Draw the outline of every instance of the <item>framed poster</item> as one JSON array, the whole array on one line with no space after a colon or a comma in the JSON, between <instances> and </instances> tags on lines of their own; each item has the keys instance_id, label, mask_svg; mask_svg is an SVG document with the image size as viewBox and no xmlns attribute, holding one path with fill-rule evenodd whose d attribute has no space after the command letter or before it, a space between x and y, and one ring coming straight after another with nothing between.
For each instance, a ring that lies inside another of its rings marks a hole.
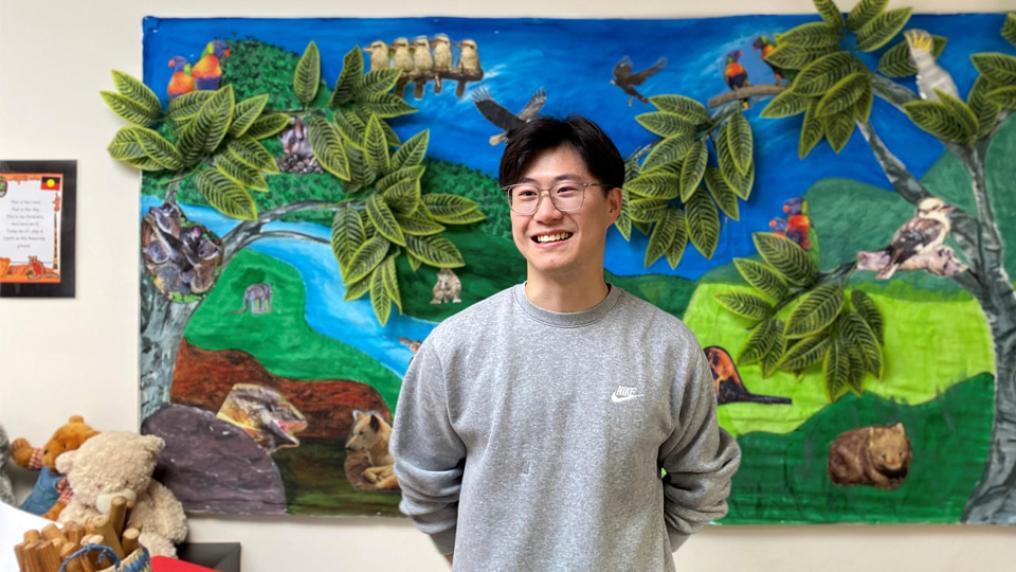
<instances>
[{"instance_id":1,"label":"framed poster","mask_svg":"<svg viewBox=\"0 0 1016 572\"><path fill-rule=\"evenodd\" d=\"M76 161L0 161L0 297L75 297L75 247Z\"/></svg>"}]
</instances>

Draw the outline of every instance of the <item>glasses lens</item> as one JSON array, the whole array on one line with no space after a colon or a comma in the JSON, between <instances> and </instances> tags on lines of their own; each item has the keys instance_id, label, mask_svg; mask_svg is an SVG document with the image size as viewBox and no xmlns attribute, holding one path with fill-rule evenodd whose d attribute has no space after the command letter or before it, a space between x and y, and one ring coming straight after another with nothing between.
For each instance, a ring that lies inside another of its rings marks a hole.
<instances>
[{"instance_id":1,"label":"glasses lens","mask_svg":"<svg viewBox=\"0 0 1016 572\"><path fill-rule=\"evenodd\" d=\"M521 184L510 187L508 194L509 202L512 209L521 214L530 214L535 212L540 196L540 189L535 185Z\"/></svg>"},{"instance_id":2,"label":"glasses lens","mask_svg":"<svg viewBox=\"0 0 1016 572\"><path fill-rule=\"evenodd\" d=\"M555 205L561 212L570 212L578 210L582 206L583 196L583 188L579 183L567 181L561 183L554 188L551 193Z\"/></svg>"}]
</instances>

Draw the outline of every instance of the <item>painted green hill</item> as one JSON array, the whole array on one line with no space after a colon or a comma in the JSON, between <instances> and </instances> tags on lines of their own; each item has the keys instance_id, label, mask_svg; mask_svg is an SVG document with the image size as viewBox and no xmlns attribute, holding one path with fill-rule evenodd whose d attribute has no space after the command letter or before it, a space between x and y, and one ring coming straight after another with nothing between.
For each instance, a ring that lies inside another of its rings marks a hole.
<instances>
[{"instance_id":1,"label":"painted green hill","mask_svg":"<svg viewBox=\"0 0 1016 572\"><path fill-rule=\"evenodd\" d=\"M790 434L751 433L737 438L743 453L741 468L734 476L732 494L728 501L730 512L721 524L862 522L871 523L955 523L961 518L963 506L979 479L989 450L993 411L994 384L992 375L983 374L958 384L923 405L909 406L869 394L845 397L817 415ZM827 475L828 447L840 433L858 427L898 422L905 424L912 447L913 459L907 480L896 490L884 490L866 486L843 486L832 484Z\"/></svg>"},{"instance_id":2,"label":"painted green hill","mask_svg":"<svg viewBox=\"0 0 1016 572\"><path fill-rule=\"evenodd\" d=\"M886 319L883 380L867 377L864 382L864 391L910 404L919 404L931 400L957 382L995 369L989 329L975 301L915 301L888 295L868 288L866 283L863 288L870 294ZM818 364L807 370L801 379L781 370L766 380L762 378L760 367L756 365L737 366L746 386L755 393L791 397L793 406L740 403L725 405L719 409L719 421L724 428L736 435L756 431L786 433L796 429L830 403ZM736 358L746 342L748 332L746 322L725 309L716 301L716 294L733 290L747 290L747 287L713 283L698 285L684 318L703 346L720 345Z\"/></svg>"},{"instance_id":3,"label":"painted green hill","mask_svg":"<svg viewBox=\"0 0 1016 572\"><path fill-rule=\"evenodd\" d=\"M300 379L350 379L370 385L378 391L390 409L394 411L401 382L400 378L364 352L325 336L311 329L306 322L306 294L300 275L293 267L274 258L248 250L239 252L223 273L214 289L189 322L184 335L191 344L209 350L238 349L249 353L258 359L262 365L275 375ZM273 311L269 314L237 313L246 287L257 282L271 283L273 288Z\"/></svg>"}]
</instances>

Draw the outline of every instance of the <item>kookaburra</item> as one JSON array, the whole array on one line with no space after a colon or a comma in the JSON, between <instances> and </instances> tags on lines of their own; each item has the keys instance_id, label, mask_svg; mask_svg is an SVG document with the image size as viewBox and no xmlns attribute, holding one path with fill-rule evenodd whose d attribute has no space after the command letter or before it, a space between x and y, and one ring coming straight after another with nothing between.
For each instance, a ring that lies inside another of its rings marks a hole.
<instances>
[{"instance_id":1,"label":"kookaburra","mask_svg":"<svg viewBox=\"0 0 1016 572\"><path fill-rule=\"evenodd\" d=\"M370 46L363 51L370 54L370 71L385 69L389 67L389 48L386 43L380 40L376 40L370 44Z\"/></svg>"},{"instance_id":2,"label":"kookaburra","mask_svg":"<svg viewBox=\"0 0 1016 572\"><path fill-rule=\"evenodd\" d=\"M394 53L394 67L401 69L404 72L411 72L413 68L413 59L410 53L408 39L404 37L400 37L393 41L392 46Z\"/></svg>"},{"instance_id":3,"label":"kookaburra","mask_svg":"<svg viewBox=\"0 0 1016 572\"><path fill-rule=\"evenodd\" d=\"M433 60L435 75L435 80L434 93L440 93L442 88L441 81L441 73L451 73L453 64L453 58L451 48L451 42L448 36L442 33L437 33L431 42L433 49Z\"/></svg>"},{"instance_id":4,"label":"kookaburra","mask_svg":"<svg viewBox=\"0 0 1016 572\"><path fill-rule=\"evenodd\" d=\"M482 71L478 54L477 43L471 39L463 39L457 45L460 50L459 61L456 69L461 74L465 76L473 76L474 79L482 75ZM461 98L464 94L467 81L465 78L460 78L456 88L456 96Z\"/></svg>"},{"instance_id":5,"label":"kookaburra","mask_svg":"<svg viewBox=\"0 0 1016 572\"><path fill-rule=\"evenodd\" d=\"M427 37L421 35L416 38L413 44L413 64L414 72L417 77L414 92L414 97L418 99L423 97L423 94L426 83L434 74L434 60L430 50L430 45Z\"/></svg>"},{"instance_id":6,"label":"kookaburra","mask_svg":"<svg viewBox=\"0 0 1016 572\"><path fill-rule=\"evenodd\" d=\"M901 265L910 259L928 252L932 252L943 244L951 228L949 214L956 208L935 197L924 198L919 204L917 214L896 231L890 244L884 249L889 255L888 264L875 275L879 279L889 279Z\"/></svg>"},{"instance_id":7,"label":"kookaburra","mask_svg":"<svg viewBox=\"0 0 1016 572\"><path fill-rule=\"evenodd\" d=\"M927 100L938 100L936 90L958 98L959 94L956 84L950 74L943 68L937 64L933 51L934 44L932 36L926 31L918 29L911 29L904 33L910 52L911 58L917 69L916 82L920 96Z\"/></svg>"}]
</instances>

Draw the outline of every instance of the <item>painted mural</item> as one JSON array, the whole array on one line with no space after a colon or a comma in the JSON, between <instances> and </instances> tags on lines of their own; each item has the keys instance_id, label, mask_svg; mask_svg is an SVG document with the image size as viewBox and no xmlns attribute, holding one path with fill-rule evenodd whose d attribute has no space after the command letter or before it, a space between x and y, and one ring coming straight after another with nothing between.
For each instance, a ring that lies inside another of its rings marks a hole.
<instances>
[{"instance_id":1,"label":"painted mural","mask_svg":"<svg viewBox=\"0 0 1016 572\"><path fill-rule=\"evenodd\" d=\"M698 335L713 370L721 424L736 437L745 454L723 523L900 522L1015 522L1016 509L1016 299L1010 277L1015 265L1016 203L1004 199L1013 186L1016 125L1005 119L1016 104L1016 17L999 14L927 16L881 1L865 0L844 15L828 0L816 0L818 14L674 20L390 19L145 19L143 81L117 71L105 101L128 122L108 147L112 157L144 172L140 213L142 429L168 440L162 477L191 512L278 514L397 514L398 488L387 443L402 376L417 346L440 320L524 278L525 266L511 242L506 203L496 180L498 160L512 129L538 115L586 114L605 128L628 159L624 212L607 239L608 280L682 318Z\"/></svg>"}]
</instances>

